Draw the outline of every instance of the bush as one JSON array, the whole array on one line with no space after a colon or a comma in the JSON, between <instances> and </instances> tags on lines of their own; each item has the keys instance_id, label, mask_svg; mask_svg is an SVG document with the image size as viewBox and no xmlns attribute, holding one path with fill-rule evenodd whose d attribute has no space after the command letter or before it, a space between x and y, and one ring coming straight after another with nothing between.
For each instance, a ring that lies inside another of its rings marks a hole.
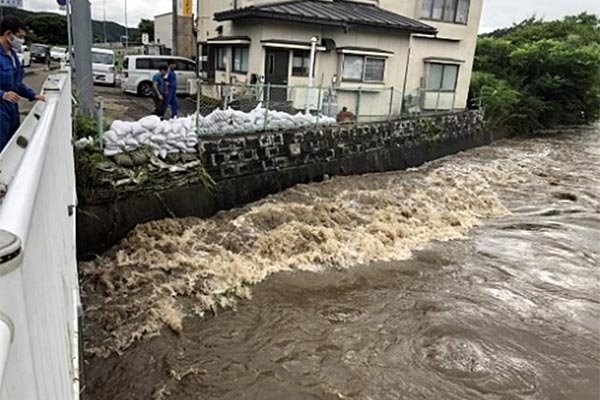
<instances>
[{"instance_id":1,"label":"bush","mask_svg":"<svg viewBox=\"0 0 600 400\"><path fill-rule=\"evenodd\" d=\"M592 122L600 118L600 18L585 13L578 16L567 17L559 21L546 22L531 18L509 28L485 35L479 39L474 65L474 72L470 92L471 100L485 107L489 125L508 127L514 131L532 130L540 128Z\"/></svg>"}]
</instances>

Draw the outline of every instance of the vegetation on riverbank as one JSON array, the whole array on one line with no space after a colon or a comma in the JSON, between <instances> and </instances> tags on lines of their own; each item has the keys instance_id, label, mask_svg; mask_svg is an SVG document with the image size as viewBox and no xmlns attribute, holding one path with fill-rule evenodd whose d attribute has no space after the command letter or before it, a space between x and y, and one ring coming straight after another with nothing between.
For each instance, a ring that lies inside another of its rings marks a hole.
<instances>
[{"instance_id":1,"label":"vegetation on riverbank","mask_svg":"<svg viewBox=\"0 0 600 400\"><path fill-rule=\"evenodd\" d=\"M600 17L584 13L577 16L570 16L560 20L546 22L533 17L511 27L483 35L479 38L471 84L470 98L471 104L485 106L487 123L494 128L507 129L516 133L529 132L537 129L587 123L597 120L600 116Z\"/></svg>"}]
</instances>

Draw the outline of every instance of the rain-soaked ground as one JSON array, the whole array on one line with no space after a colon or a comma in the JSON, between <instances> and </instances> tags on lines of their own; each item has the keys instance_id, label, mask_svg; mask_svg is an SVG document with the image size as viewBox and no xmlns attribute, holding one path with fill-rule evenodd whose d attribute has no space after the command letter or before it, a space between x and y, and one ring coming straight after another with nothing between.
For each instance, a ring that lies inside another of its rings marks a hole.
<instances>
[{"instance_id":1,"label":"rain-soaked ground","mask_svg":"<svg viewBox=\"0 0 600 400\"><path fill-rule=\"evenodd\" d=\"M140 226L117 247L94 262L81 265L87 323L85 380L89 400L141 399L504 399L534 399L597 400L600 396L600 132L599 126L530 139L512 139L445 158L410 171L337 178L320 184L302 185L238 210L224 212L208 220L168 220Z\"/></svg>"}]
</instances>

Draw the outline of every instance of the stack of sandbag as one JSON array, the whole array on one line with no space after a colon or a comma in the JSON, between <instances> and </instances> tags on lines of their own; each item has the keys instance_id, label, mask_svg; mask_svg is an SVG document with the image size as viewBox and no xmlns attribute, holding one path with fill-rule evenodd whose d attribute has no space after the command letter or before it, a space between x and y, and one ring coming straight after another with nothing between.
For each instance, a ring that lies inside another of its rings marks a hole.
<instances>
[{"instance_id":1,"label":"stack of sandbag","mask_svg":"<svg viewBox=\"0 0 600 400\"><path fill-rule=\"evenodd\" d=\"M316 125L327 126L331 126L336 124L335 118L333 118L321 115L317 117L309 114L298 113L294 115L284 112L272 110L267 111L260 103L255 109L248 113L237 110L230 109L224 110L219 109L214 111L206 117L201 118L199 125L199 135L215 135L242 134L259 132L265 130L273 131L298 129Z\"/></svg>"},{"instance_id":2,"label":"stack of sandbag","mask_svg":"<svg viewBox=\"0 0 600 400\"><path fill-rule=\"evenodd\" d=\"M158 116L147 116L135 122L127 122L118 120L114 121L109 130L104 133L104 155L113 156L120 153L133 151L143 146L151 148L155 155L165 159L169 153L196 153L197 139L194 119L190 117L162 121Z\"/></svg>"},{"instance_id":3,"label":"stack of sandbag","mask_svg":"<svg viewBox=\"0 0 600 400\"><path fill-rule=\"evenodd\" d=\"M113 156L123 152L129 152L148 145L156 155L164 159L168 154L177 153L195 153L198 140L196 132L196 117L194 115L183 118L162 121L156 116L145 117L135 122L114 121L110 128L104 135L104 153L108 156ZM267 111L261 104L248 113L242 111L230 109L223 110L217 109L205 117L199 116L198 135L209 135L247 134L267 130L271 131L292 130L318 125L323 126L331 126L336 124L336 119L321 115L317 116L301 113L293 115L284 112L272 110Z\"/></svg>"}]
</instances>

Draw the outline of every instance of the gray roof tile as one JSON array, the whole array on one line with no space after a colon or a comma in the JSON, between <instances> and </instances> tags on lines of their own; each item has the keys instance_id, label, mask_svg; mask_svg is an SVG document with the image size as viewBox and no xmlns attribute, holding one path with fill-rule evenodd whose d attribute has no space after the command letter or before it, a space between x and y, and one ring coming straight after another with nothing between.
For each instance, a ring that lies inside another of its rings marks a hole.
<instances>
[{"instance_id":1,"label":"gray roof tile","mask_svg":"<svg viewBox=\"0 0 600 400\"><path fill-rule=\"evenodd\" d=\"M379 28L430 34L436 34L438 29L418 21L373 5L345 0L326 1L322 0L292 0L226 11L215 14L215 20L219 21L252 18L261 18L282 20L295 22L310 23L348 28L358 27L367 28Z\"/></svg>"}]
</instances>

